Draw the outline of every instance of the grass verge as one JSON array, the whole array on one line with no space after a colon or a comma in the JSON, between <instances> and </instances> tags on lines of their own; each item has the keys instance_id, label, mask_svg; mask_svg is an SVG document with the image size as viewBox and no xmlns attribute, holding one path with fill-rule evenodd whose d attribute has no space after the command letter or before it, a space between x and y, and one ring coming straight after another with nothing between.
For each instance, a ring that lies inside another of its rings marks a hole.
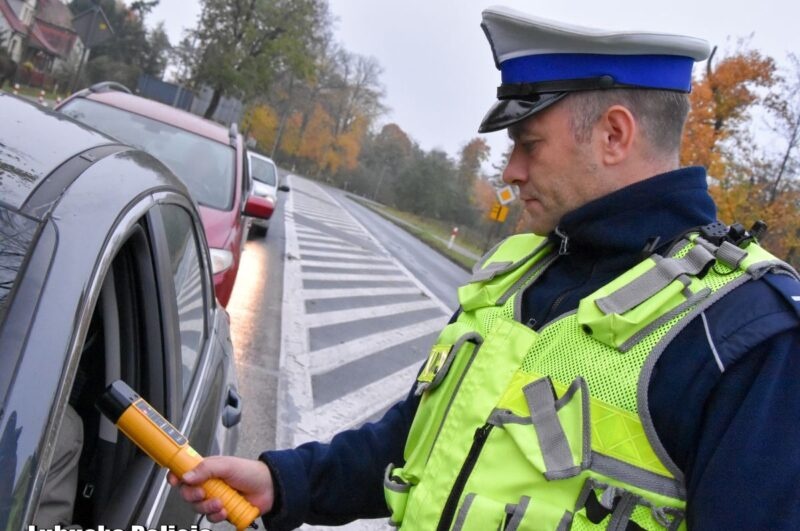
<instances>
[{"instance_id":1,"label":"grass verge","mask_svg":"<svg viewBox=\"0 0 800 531\"><path fill-rule=\"evenodd\" d=\"M459 252L456 248L449 248L445 240L451 235L439 228L435 224L417 216L381 205L352 194L347 194L350 198L405 230L465 270L470 271L477 259ZM481 254L480 248L463 241L459 244L471 251L474 246L476 256Z\"/></svg>"}]
</instances>

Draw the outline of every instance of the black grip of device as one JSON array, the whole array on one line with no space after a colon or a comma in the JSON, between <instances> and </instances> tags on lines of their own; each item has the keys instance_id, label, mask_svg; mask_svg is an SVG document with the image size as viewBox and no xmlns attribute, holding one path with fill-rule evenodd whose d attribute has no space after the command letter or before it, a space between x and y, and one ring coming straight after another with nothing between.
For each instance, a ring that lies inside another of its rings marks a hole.
<instances>
[{"instance_id":1,"label":"black grip of device","mask_svg":"<svg viewBox=\"0 0 800 531\"><path fill-rule=\"evenodd\" d=\"M122 380L117 380L108 386L103 394L98 400L96 406L100 412L115 424L126 409L140 398L138 394L134 391Z\"/></svg>"}]
</instances>

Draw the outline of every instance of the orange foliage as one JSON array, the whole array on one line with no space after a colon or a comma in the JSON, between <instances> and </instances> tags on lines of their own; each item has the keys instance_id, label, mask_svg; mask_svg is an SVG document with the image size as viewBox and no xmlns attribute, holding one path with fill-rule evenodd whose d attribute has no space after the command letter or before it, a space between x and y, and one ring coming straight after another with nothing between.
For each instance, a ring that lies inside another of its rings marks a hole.
<instances>
[{"instance_id":1,"label":"orange foliage","mask_svg":"<svg viewBox=\"0 0 800 531\"><path fill-rule=\"evenodd\" d=\"M474 195L475 205L478 207L482 214L487 214L491 209L497 200L495 187L485 180L476 180L474 187Z\"/></svg>"},{"instance_id":2,"label":"orange foliage","mask_svg":"<svg viewBox=\"0 0 800 531\"><path fill-rule=\"evenodd\" d=\"M320 104L316 104L314 108L297 150L296 155L310 160L316 161L318 166L323 166L322 161L326 151L330 146L333 140L332 132L333 124L332 118Z\"/></svg>"},{"instance_id":3,"label":"orange foliage","mask_svg":"<svg viewBox=\"0 0 800 531\"><path fill-rule=\"evenodd\" d=\"M294 112L287 119L280 141L279 147L281 152L287 156L292 157L296 156L299 150L301 144L300 131L302 125L303 117L300 112Z\"/></svg>"},{"instance_id":4,"label":"orange foliage","mask_svg":"<svg viewBox=\"0 0 800 531\"><path fill-rule=\"evenodd\" d=\"M408 136L396 123L390 123L383 126L378 136L382 143L389 145L399 146L400 152L405 156L410 156L413 146L411 139Z\"/></svg>"},{"instance_id":5,"label":"orange foliage","mask_svg":"<svg viewBox=\"0 0 800 531\"><path fill-rule=\"evenodd\" d=\"M735 143L747 142L747 135L744 129L748 118L747 112L755 105L764 101L757 89L772 86L775 82L775 65L773 60L754 51L744 51L721 60L717 65L713 64L713 54L709 61L706 73L700 80L694 82L690 96L691 110L684 131L680 156L682 165L700 165L706 167L710 175L724 182L728 176L728 161L724 143L729 140Z\"/></svg>"},{"instance_id":6,"label":"orange foliage","mask_svg":"<svg viewBox=\"0 0 800 531\"><path fill-rule=\"evenodd\" d=\"M271 149L276 137L278 125L278 116L272 107L265 105L257 105L248 110L243 120L243 129L251 136L255 139L262 150L267 150Z\"/></svg>"},{"instance_id":7,"label":"orange foliage","mask_svg":"<svg viewBox=\"0 0 800 531\"><path fill-rule=\"evenodd\" d=\"M358 158L360 153L362 141L368 125L368 121L362 117L357 117L350 126L347 131L339 135L335 143L335 149L332 150L327 162L327 167L334 173L340 169L353 170L358 166Z\"/></svg>"},{"instance_id":8,"label":"orange foliage","mask_svg":"<svg viewBox=\"0 0 800 531\"><path fill-rule=\"evenodd\" d=\"M778 194L774 193L775 168L764 155L757 151L752 135L749 111L759 105L768 106L784 98L791 98L792 94L775 93L779 80L774 61L754 51L745 51L724 59L715 66L712 61L704 76L694 84L690 98L692 107L684 133L681 157L682 164L694 164L707 166L710 177L709 189L717 204L719 219L727 223L739 222L748 228L757 220L764 220L770 228L761 243L779 257L797 262L799 257L794 256L800 251L800 218L797 214L797 206L800 202L800 193L790 188Z\"/></svg>"}]
</instances>

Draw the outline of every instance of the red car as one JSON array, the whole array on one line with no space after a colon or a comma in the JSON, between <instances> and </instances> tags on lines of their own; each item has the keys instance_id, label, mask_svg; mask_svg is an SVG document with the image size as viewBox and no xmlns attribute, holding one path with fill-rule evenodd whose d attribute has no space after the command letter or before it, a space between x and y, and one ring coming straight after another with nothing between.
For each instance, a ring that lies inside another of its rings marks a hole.
<instances>
[{"instance_id":1,"label":"red car","mask_svg":"<svg viewBox=\"0 0 800 531\"><path fill-rule=\"evenodd\" d=\"M168 166L186 185L198 206L210 252L216 296L223 306L227 305L235 282L243 246L248 230L248 216L268 220L274 209L274 202L250 194L251 180L247 173L246 152L242 137L233 125L230 129L182 110L132 94L123 86L113 83L102 83L75 93L56 108L69 116L121 141L151 154Z\"/></svg>"}]
</instances>

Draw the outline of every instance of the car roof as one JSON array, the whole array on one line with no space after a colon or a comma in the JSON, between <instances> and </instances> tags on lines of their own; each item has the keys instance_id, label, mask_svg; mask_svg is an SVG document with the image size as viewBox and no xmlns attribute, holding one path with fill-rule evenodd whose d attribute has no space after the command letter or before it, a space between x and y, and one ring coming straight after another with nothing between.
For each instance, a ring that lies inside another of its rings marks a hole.
<instances>
[{"instance_id":1,"label":"car roof","mask_svg":"<svg viewBox=\"0 0 800 531\"><path fill-rule=\"evenodd\" d=\"M82 97L144 116L191 132L225 144L230 144L229 128L191 113L156 101L124 92L115 91L92 92L88 91L80 97Z\"/></svg>"},{"instance_id":2,"label":"car roof","mask_svg":"<svg viewBox=\"0 0 800 531\"><path fill-rule=\"evenodd\" d=\"M118 142L62 114L47 109L22 98L0 91L0 115L2 119L0 130L0 202L18 210L44 178L64 162L78 154L94 147L105 145L118 144ZM45 131L49 138L57 138L59 142L41 142Z\"/></svg>"}]
</instances>

